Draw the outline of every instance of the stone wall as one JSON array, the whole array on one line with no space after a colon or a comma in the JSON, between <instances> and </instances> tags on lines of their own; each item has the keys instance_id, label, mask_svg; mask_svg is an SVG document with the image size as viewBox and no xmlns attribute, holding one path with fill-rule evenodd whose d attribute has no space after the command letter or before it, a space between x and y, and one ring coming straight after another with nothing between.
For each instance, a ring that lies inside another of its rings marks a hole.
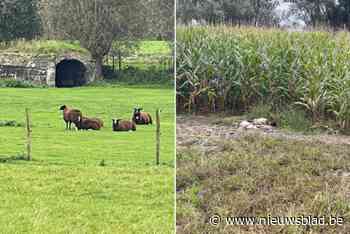
<instances>
[{"instance_id":1,"label":"stone wall","mask_svg":"<svg viewBox=\"0 0 350 234\"><path fill-rule=\"evenodd\" d=\"M39 85L47 85L51 87L55 87L55 83L56 65L65 59L74 59L79 61L84 65L86 69L85 76L87 83L94 81L95 77L95 72L94 61L87 57L77 54L72 53L60 55L37 55L17 53L0 53L0 79L11 79L30 82L31 83Z\"/></svg>"}]
</instances>

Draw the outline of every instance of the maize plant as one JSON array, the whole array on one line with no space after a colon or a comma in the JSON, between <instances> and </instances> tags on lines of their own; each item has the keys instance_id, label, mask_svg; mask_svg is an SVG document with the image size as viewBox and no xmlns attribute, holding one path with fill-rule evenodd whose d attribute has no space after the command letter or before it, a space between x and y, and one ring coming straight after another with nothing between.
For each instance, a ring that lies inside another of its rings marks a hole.
<instances>
[{"instance_id":1,"label":"maize plant","mask_svg":"<svg viewBox=\"0 0 350 234\"><path fill-rule=\"evenodd\" d=\"M290 32L277 29L246 27L218 26L204 26L184 27L180 26L177 30L177 95L184 100L181 104L182 109L191 112L205 107L211 111L244 111L253 105L260 103L267 103L276 107L296 104L304 108L308 112L311 119L316 122L324 118L334 118L343 128L350 127L350 34L346 32L311 31L307 32Z\"/></svg>"}]
</instances>

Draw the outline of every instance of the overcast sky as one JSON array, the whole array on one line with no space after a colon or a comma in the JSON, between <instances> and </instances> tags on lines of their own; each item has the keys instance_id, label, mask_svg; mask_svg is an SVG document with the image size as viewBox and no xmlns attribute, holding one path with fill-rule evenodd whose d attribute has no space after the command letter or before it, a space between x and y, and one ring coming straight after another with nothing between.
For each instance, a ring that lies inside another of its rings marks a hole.
<instances>
[{"instance_id":1,"label":"overcast sky","mask_svg":"<svg viewBox=\"0 0 350 234\"><path fill-rule=\"evenodd\" d=\"M298 25L297 26L297 28L301 28L305 26L305 22L303 20L299 19L298 19L296 15L292 15L287 18L283 19L280 24L282 25L280 26L291 26L294 24ZM281 16L289 11L290 7L293 3L287 3L282 0L277 0L281 3L280 4L276 9L276 13Z\"/></svg>"}]
</instances>

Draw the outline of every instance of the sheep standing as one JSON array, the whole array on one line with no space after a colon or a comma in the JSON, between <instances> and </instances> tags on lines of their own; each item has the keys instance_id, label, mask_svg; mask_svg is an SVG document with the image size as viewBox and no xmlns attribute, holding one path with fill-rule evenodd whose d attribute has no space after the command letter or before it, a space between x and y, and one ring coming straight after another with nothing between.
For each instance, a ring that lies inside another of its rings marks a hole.
<instances>
[{"instance_id":1,"label":"sheep standing","mask_svg":"<svg viewBox=\"0 0 350 234\"><path fill-rule=\"evenodd\" d=\"M99 118L94 118L82 117L81 121L74 122L78 130L90 130L88 129L96 130L100 130L103 125L103 124L102 120L98 119Z\"/></svg>"},{"instance_id":2,"label":"sheep standing","mask_svg":"<svg viewBox=\"0 0 350 234\"><path fill-rule=\"evenodd\" d=\"M136 124L132 121L125 120L119 119L112 119L113 123L113 131L136 131Z\"/></svg>"},{"instance_id":3,"label":"sheep standing","mask_svg":"<svg viewBox=\"0 0 350 234\"><path fill-rule=\"evenodd\" d=\"M136 124L144 124L149 125L147 124L152 124L152 119L150 114L146 112L142 112L142 108L134 108L134 111L132 119Z\"/></svg>"},{"instance_id":4,"label":"sheep standing","mask_svg":"<svg viewBox=\"0 0 350 234\"><path fill-rule=\"evenodd\" d=\"M66 129L71 129L71 124L73 123L77 123L81 121L82 119L82 113L81 111L77 109L73 109L66 106L67 105L63 105L58 109L63 111L63 118L66 124Z\"/></svg>"}]
</instances>

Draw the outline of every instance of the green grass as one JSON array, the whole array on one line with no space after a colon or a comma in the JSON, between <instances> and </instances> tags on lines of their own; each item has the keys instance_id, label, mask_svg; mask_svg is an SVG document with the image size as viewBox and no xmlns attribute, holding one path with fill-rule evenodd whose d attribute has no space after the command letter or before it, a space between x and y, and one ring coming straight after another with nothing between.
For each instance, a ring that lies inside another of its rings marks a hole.
<instances>
[{"instance_id":1,"label":"green grass","mask_svg":"<svg viewBox=\"0 0 350 234\"><path fill-rule=\"evenodd\" d=\"M316 141L312 142L279 139L248 134L235 140L214 142L221 148L220 152L211 152L204 153L197 151L193 145L177 151L177 217L178 233L283 233L287 234L302 233L350 233L350 224L346 220L350 220L350 208L349 199L350 145L331 145ZM246 225L225 225L223 221L218 227L211 226L208 222L208 218L214 214L218 214L222 217L230 216L241 217L265 217L269 215L273 217L294 217L310 215L314 217L331 216L344 218L345 224L341 226L288 226L274 225L270 226Z\"/></svg>"},{"instance_id":2,"label":"green grass","mask_svg":"<svg viewBox=\"0 0 350 234\"><path fill-rule=\"evenodd\" d=\"M16 41L12 41L9 46L3 47L2 51L9 52L20 52L24 53L45 54L51 54L53 53L58 54L68 52L75 52L84 54L88 54L89 52L85 49L80 46L79 42L73 42L54 40L34 40L30 41L24 40L18 40ZM1 47L0 50L1 51Z\"/></svg>"},{"instance_id":3,"label":"green grass","mask_svg":"<svg viewBox=\"0 0 350 234\"><path fill-rule=\"evenodd\" d=\"M9 45L4 45L0 46L0 51L15 52L38 53L54 53L71 52L88 53L88 51L80 46L79 42L75 41L46 40L30 40L32 41L24 40L11 41ZM149 41L141 41L139 47L135 53L139 56L149 56L154 55L161 56L168 56L171 52L169 45L166 41Z\"/></svg>"},{"instance_id":4,"label":"green grass","mask_svg":"<svg viewBox=\"0 0 350 234\"><path fill-rule=\"evenodd\" d=\"M169 46L169 43L165 41L141 41L140 44L139 50L136 52L140 55L169 55L171 54L171 50Z\"/></svg>"},{"instance_id":5,"label":"green grass","mask_svg":"<svg viewBox=\"0 0 350 234\"><path fill-rule=\"evenodd\" d=\"M174 106L172 89L131 87L127 86L116 86L112 87L90 87L67 89L5 88L1 89L0 112L1 120L24 123L24 107L31 107L33 126L33 161L16 160L16 156L24 155L25 131L23 127L7 126L1 127L0 144L0 187L1 194L0 203L0 226L3 233L148 233L173 233L174 205L173 185L174 173ZM141 106L154 117L156 108L161 108L161 166L155 166L155 125L147 126L137 126L137 132L112 132L111 119L119 117L127 119L131 118L132 108L137 105ZM106 126L100 131L64 131L65 125L62 119L62 113L57 109L63 104L78 108L87 116L103 118ZM102 159L106 166L100 166Z\"/></svg>"},{"instance_id":6,"label":"green grass","mask_svg":"<svg viewBox=\"0 0 350 234\"><path fill-rule=\"evenodd\" d=\"M113 62L112 57L109 56L107 61L105 61L105 76L109 81L130 84L159 84L173 87L174 83L173 63L173 59L171 56L171 48L168 42L164 41L141 41L139 46L133 54L122 59L122 70L120 71L118 67L119 65L116 57L114 61L115 65L115 69L113 72Z\"/></svg>"}]
</instances>

